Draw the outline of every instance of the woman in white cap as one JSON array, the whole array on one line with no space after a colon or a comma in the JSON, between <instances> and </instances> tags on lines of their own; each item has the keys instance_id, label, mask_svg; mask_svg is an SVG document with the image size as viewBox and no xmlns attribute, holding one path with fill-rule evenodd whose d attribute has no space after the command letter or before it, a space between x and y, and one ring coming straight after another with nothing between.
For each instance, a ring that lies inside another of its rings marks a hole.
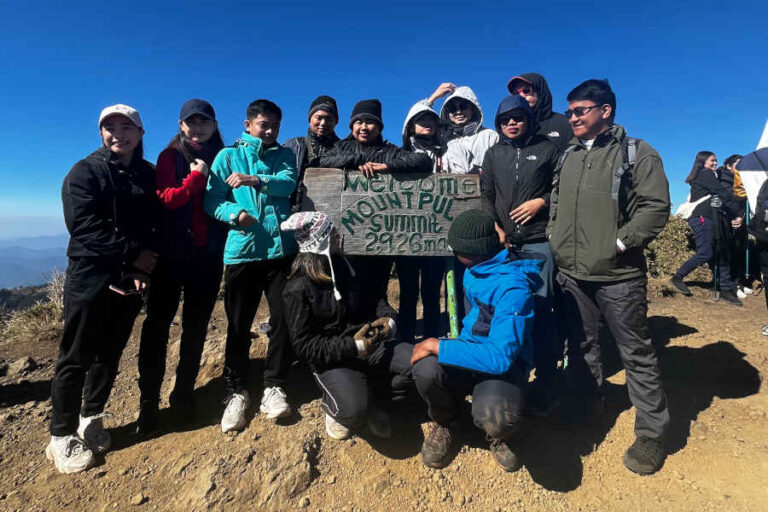
<instances>
[{"instance_id":1,"label":"woman in white cap","mask_svg":"<svg viewBox=\"0 0 768 512\"><path fill-rule=\"evenodd\" d=\"M52 385L51 439L45 454L61 473L78 473L93 465L93 455L108 450L111 440L102 423L103 412L114 382L120 358L142 304L142 297L157 259L159 204L156 196L153 165L143 159L142 138L144 131L139 113L130 106L118 104L104 109L98 119L102 147L74 165L64 180L62 194L65 221L70 237L67 253L69 259L64 292L65 324Z\"/></svg>"},{"instance_id":2,"label":"woman in white cap","mask_svg":"<svg viewBox=\"0 0 768 512\"><path fill-rule=\"evenodd\" d=\"M400 383L406 382L410 375L409 350L399 350L408 344L395 345L395 313L384 300L373 316L363 310L360 295L364 292L352 268L343 256L329 254L337 238L331 219L321 212L299 212L281 224L281 230L294 232L299 248L283 293L286 318L292 319L289 325L291 341L297 355L310 366L323 396L322 403L326 413L326 434L335 439L347 439L352 431L365 425L377 437L389 437L391 433L389 417L378 407L375 397L384 402L391 397L392 376L401 376Z\"/></svg>"}]
</instances>

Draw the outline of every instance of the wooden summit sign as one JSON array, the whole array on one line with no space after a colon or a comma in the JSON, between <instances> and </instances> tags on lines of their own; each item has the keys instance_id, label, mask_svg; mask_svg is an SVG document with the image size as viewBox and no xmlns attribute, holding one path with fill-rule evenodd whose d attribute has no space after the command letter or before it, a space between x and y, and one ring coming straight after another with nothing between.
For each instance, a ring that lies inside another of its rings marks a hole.
<instances>
[{"instance_id":1,"label":"wooden summit sign","mask_svg":"<svg viewBox=\"0 0 768 512\"><path fill-rule=\"evenodd\" d=\"M479 175L449 174L397 174L381 173L370 179L365 177L360 171L343 171L338 169L308 168L305 173L304 184L307 190L302 209L324 212L331 217L341 236L341 245L343 254L360 255L449 256L452 252L447 241L447 232L454 217L469 209L481 208Z\"/></svg>"}]
</instances>

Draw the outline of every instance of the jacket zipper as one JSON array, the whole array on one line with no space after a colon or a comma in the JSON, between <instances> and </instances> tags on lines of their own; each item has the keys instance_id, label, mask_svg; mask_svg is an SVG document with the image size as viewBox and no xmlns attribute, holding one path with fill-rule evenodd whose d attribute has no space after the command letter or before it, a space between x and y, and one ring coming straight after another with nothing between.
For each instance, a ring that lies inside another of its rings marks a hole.
<instances>
[{"instance_id":1,"label":"jacket zipper","mask_svg":"<svg viewBox=\"0 0 768 512\"><path fill-rule=\"evenodd\" d=\"M516 149L516 153L515 172L516 170L515 179L515 190L514 194L515 198L515 204L517 204L519 196L519 172L520 154L521 150L518 146ZM516 222L515 225L515 230L518 235L521 233L521 228L520 224Z\"/></svg>"},{"instance_id":2,"label":"jacket zipper","mask_svg":"<svg viewBox=\"0 0 768 512\"><path fill-rule=\"evenodd\" d=\"M577 185L575 201L574 220L573 224L574 228L574 239L573 262L573 271L578 273L576 268L577 262L578 233L578 229L577 225L578 221L579 196L586 172L587 164L587 160L589 156L589 152L587 152L583 161L581 173Z\"/></svg>"}]
</instances>

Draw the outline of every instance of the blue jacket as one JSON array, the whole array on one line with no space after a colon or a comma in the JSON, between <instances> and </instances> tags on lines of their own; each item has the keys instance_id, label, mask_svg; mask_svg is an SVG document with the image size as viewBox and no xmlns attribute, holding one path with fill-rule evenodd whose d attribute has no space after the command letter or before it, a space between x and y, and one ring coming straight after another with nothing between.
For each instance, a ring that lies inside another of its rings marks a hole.
<instances>
[{"instance_id":1,"label":"blue jacket","mask_svg":"<svg viewBox=\"0 0 768 512\"><path fill-rule=\"evenodd\" d=\"M527 372L532 366L533 345L531 334L534 319L533 306L533 293L541 286L540 269L543 261L532 259L515 259L514 254L504 249L491 259L467 269L464 276L465 297L471 307L463 322L463 328L458 339L440 339L438 360L442 364L464 368L474 371L496 375L503 375L509 371L519 357L522 361Z\"/></svg>"},{"instance_id":2,"label":"blue jacket","mask_svg":"<svg viewBox=\"0 0 768 512\"><path fill-rule=\"evenodd\" d=\"M219 152L211 167L204 203L205 212L231 227L228 235L224 252L224 264L232 264L282 258L296 253L295 239L292 233L282 233L278 227L290 214L290 197L296 187L298 173L294 153L280 144L263 150L261 140L244 132L234 147L224 149ZM233 190L225 181L233 172L258 176L260 183L258 187L243 186ZM253 216L257 221L247 229L237 225L237 217L244 211Z\"/></svg>"}]
</instances>

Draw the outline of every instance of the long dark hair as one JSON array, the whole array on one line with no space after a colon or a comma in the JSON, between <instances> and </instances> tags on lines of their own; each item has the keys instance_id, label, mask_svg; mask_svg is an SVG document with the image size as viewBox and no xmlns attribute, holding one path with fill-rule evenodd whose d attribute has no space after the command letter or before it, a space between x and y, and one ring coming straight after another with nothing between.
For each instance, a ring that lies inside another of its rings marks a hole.
<instances>
[{"instance_id":1,"label":"long dark hair","mask_svg":"<svg viewBox=\"0 0 768 512\"><path fill-rule=\"evenodd\" d=\"M735 165L738 161L742 159L743 155L739 154L734 154L730 156L723 163L724 167L729 168Z\"/></svg>"},{"instance_id":2,"label":"long dark hair","mask_svg":"<svg viewBox=\"0 0 768 512\"><path fill-rule=\"evenodd\" d=\"M302 273L311 280L319 284L323 284L332 282L332 278L330 274L330 269L328 260L325 256L313 253L299 253L295 258L292 264L290 273L287 279L291 279Z\"/></svg>"},{"instance_id":3,"label":"long dark hair","mask_svg":"<svg viewBox=\"0 0 768 512\"><path fill-rule=\"evenodd\" d=\"M714 153L710 151L700 151L696 155L692 169L686 179L685 182L689 184L693 182L696 178L700 170L702 170L706 161L709 157L714 156Z\"/></svg>"}]
</instances>

